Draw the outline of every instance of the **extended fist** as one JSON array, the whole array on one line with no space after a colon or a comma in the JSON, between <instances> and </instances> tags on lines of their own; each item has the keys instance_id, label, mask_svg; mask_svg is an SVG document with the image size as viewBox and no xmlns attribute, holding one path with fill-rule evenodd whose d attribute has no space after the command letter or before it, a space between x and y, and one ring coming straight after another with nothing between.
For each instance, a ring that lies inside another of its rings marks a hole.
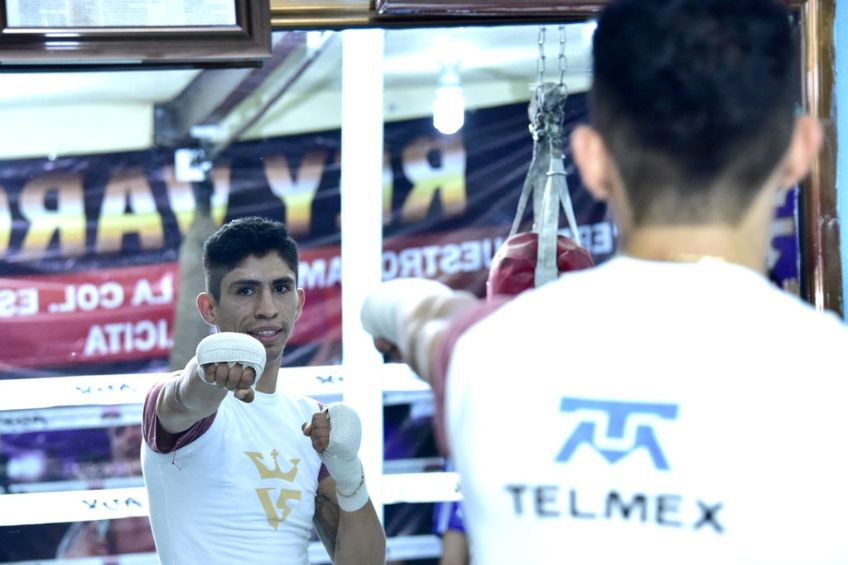
<instances>
[{"instance_id":1,"label":"extended fist","mask_svg":"<svg viewBox=\"0 0 848 565\"><path fill-rule=\"evenodd\" d=\"M251 389L257 379L257 376L254 369L249 367L243 367L242 364L221 362L222 363L210 363L199 367L201 374L201 379L208 384L217 386L232 391L237 391L241 389Z\"/></svg>"},{"instance_id":2,"label":"extended fist","mask_svg":"<svg viewBox=\"0 0 848 565\"><path fill-rule=\"evenodd\" d=\"M246 334L230 332L220 332L204 338L197 347L196 358L198 365L198 374L201 380L207 384L217 386L234 392L237 398L248 402L252 400L255 383L262 374L267 356L263 345L256 339Z\"/></svg>"}]
</instances>

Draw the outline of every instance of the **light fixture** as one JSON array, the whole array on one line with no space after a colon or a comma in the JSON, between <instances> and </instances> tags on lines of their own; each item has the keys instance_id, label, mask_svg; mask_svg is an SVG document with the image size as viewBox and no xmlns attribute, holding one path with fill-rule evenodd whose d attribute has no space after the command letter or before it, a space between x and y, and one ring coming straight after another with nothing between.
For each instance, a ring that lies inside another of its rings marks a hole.
<instances>
[{"instance_id":1,"label":"light fixture","mask_svg":"<svg viewBox=\"0 0 848 565\"><path fill-rule=\"evenodd\" d=\"M464 125L465 109L465 103L457 66L452 65L443 67L438 80L438 84L432 106L434 127L440 132L447 135L456 133Z\"/></svg>"}]
</instances>

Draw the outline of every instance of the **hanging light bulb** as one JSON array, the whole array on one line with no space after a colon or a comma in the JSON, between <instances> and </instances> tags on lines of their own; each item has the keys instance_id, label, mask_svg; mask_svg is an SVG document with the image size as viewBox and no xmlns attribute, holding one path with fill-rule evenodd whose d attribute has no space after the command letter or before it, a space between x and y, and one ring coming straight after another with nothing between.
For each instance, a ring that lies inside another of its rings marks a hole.
<instances>
[{"instance_id":1,"label":"hanging light bulb","mask_svg":"<svg viewBox=\"0 0 848 565\"><path fill-rule=\"evenodd\" d=\"M456 133L464 125L465 109L465 102L458 72L455 66L445 66L441 71L432 107L434 127L440 132L447 135Z\"/></svg>"}]
</instances>

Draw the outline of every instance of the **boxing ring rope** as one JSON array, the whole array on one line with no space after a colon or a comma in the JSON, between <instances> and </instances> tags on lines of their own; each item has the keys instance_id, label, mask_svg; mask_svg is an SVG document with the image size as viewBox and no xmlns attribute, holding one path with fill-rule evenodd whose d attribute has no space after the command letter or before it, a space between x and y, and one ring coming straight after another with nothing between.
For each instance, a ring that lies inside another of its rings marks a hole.
<instances>
[{"instance_id":1,"label":"boxing ring rope","mask_svg":"<svg viewBox=\"0 0 848 565\"><path fill-rule=\"evenodd\" d=\"M0 515L0 526L9 526L119 519L148 515L148 498L144 487L112 488L73 491L41 492L2 495L3 511ZM459 479L457 474L452 472L435 472L431 473L407 473L382 476L382 498L385 505L404 502L417 503L459 499L458 487Z\"/></svg>"},{"instance_id":2,"label":"boxing ring rope","mask_svg":"<svg viewBox=\"0 0 848 565\"><path fill-rule=\"evenodd\" d=\"M441 555L441 547L439 539L432 535L413 535L387 539L387 560L405 560L414 559L437 558ZM98 557L67 559L26 561L10 562L5 565L78 565L160 565L157 555L153 553L143 553L139 554L126 554L116 557ZM311 542L308 551L310 564L332 564L326 551L321 542Z\"/></svg>"},{"instance_id":3,"label":"boxing ring rope","mask_svg":"<svg viewBox=\"0 0 848 565\"><path fill-rule=\"evenodd\" d=\"M387 539L387 558L391 560L402 560L432 558L438 558L441 554L440 542L436 536L428 535L414 535ZM126 554L118 557L61 559L51 561L45 560L12 562L5 565L44 565L48 563L52 565L161 565L155 553L145 553L143 554ZM309 547L309 563L314 564L330 564L331 562L321 542L312 542Z\"/></svg>"},{"instance_id":4,"label":"boxing ring rope","mask_svg":"<svg viewBox=\"0 0 848 565\"><path fill-rule=\"evenodd\" d=\"M12 430L13 414L48 408L91 406L103 407L105 413L108 406L142 405L146 391L154 384L169 379L172 373L138 373L128 374L77 376L0 380L0 433L18 433L22 431L35 431L35 421L30 426L20 422L21 429ZM315 398L323 402L330 402L341 398L345 379L345 371L343 365L280 368L278 381L289 390ZM416 377L405 364L378 364L375 385L382 392L385 400L397 395L421 398L430 394L428 385Z\"/></svg>"},{"instance_id":5,"label":"boxing ring rope","mask_svg":"<svg viewBox=\"0 0 848 565\"><path fill-rule=\"evenodd\" d=\"M0 381L0 434L131 425L141 424L141 406L149 386L170 377L171 373L145 373L20 379ZM118 519L148 515L147 496L141 477L117 477L104 479L59 481L10 485L10 493L0 495L0 527L25 525ZM383 474L392 469L392 461L387 461L379 468L380 500L383 505L401 503L425 503L460 499L457 474L450 472L406 472ZM341 399L345 388L345 366L332 366L280 368L278 383L290 390L313 397L325 403ZM432 394L428 386L414 375L405 364L381 364L375 380L384 405L432 401ZM417 536L400 536L388 539L388 550L393 559L437 557L441 554L438 537L430 535ZM108 557L108 563L157 563L155 554ZM323 546L318 542L310 548L311 563L328 563ZM30 562L47 563L104 564L104 558L80 559ZM394 467L401 470L416 469L415 461L396 461Z\"/></svg>"}]
</instances>

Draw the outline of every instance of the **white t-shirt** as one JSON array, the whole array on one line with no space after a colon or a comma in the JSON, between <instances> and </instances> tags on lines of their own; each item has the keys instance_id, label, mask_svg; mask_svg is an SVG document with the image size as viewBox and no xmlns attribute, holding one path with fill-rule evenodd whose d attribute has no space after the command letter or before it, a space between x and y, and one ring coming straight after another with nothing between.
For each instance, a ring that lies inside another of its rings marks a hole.
<instances>
[{"instance_id":1,"label":"white t-shirt","mask_svg":"<svg viewBox=\"0 0 848 565\"><path fill-rule=\"evenodd\" d=\"M708 259L695 263L657 263L621 257L591 270L571 273L553 283L514 299L460 335L452 352L445 387L445 421L448 440L462 480L466 523L478 562L484 565L649 563L653 564L848 564L848 386L845 357L848 352L848 331L834 315L822 315L746 268Z\"/></svg>"},{"instance_id":2,"label":"white t-shirt","mask_svg":"<svg viewBox=\"0 0 848 565\"><path fill-rule=\"evenodd\" d=\"M307 564L309 541L321 462L308 437L302 435L301 424L309 422L320 406L312 399L288 396L282 393L267 394L256 391L254 402L248 404L238 401L230 394L223 400L211 426L196 439L170 453L159 453L149 447L156 443L150 432L150 401L145 410L145 441L142 447L143 472L149 497L151 525L161 563L166 565Z\"/></svg>"}]
</instances>

